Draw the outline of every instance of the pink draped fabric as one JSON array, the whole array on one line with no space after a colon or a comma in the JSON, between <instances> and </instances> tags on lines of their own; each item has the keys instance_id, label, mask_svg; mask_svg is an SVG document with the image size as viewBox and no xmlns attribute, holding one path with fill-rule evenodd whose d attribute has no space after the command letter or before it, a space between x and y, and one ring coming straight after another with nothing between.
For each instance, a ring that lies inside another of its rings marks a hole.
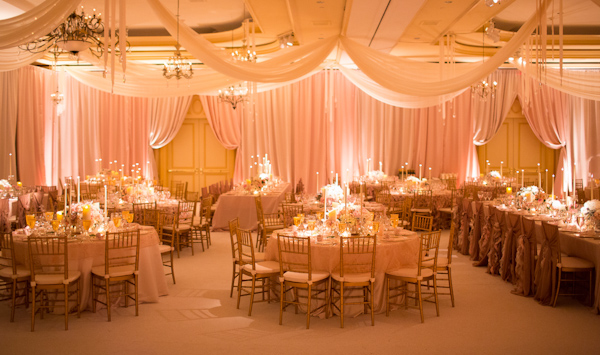
<instances>
[{"instance_id":1,"label":"pink draped fabric","mask_svg":"<svg viewBox=\"0 0 600 355\"><path fill-rule=\"evenodd\" d=\"M526 118L533 132L536 136L543 144L552 149L561 149L560 155L557 166L555 185L555 194L561 196L563 190L572 191L572 184L569 184L572 178L572 173L571 169L572 163L571 126L568 111L568 106L569 95L534 81L530 78L523 78L518 95L523 107L522 111ZM531 80L532 87L535 87L533 95L526 95L526 80ZM564 175L560 170L564 167Z\"/></svg>"},{"instance_id":2,"label":"pink draped fabric","mask_svg":"<svg viewBox=\"0 0 600 355\"><path fill-rule=\"evenodd\" d=\"M254 110L242 120L241 145L237 158L240 162L236 167L242 167L242 173L236 172L236 181L250 175L251 156L267 154L273 165L273 173L288 181L295 182L302 178L309 192L316 191L316 172L318 172L321 186L330 176L330 172L338 173L341 181L366 173L366 158L373 158L372 169L378 169L378 162L382 161L384 173L395 176L404 162L408 162L411 169L419 166L432 167L432 175L436 176L443 172L457 172L459 179L464 179L468 174L469 161L474 149L472 142L472 121L470 113L470 91L456 97L456 117L444 117L443 112L438 106L421 109L404 109L381 103L357 89L338 71L325 71L288 86L254 95ZM231 121L231 116L225 116L225 121Z\"/></svg>"},{"instance_id":3,"label":"pink draped fabric","mask_svg":"<svg viewBox=\"0 0 600 355\"><path fill-rule=\"evenodd\" d=\"M30 66L19 69L17 139L19 173L20 179L24 185L29 186L50 184L50 175L52 156L48 154L47 137L52 137L53 123L56 117L56 107L47 93L52 91L53 79L51 72L37 67Z\"/></svg>"},{"instance_id":4,"label":"pink draped fabric","mask_svg":"<svg viewBox=\"0 0 600 355\"><path fill-rule=\"evenodd\" d=\"M596 101L578 98L579 97L569 96L569 110L573 124L572 135L573 155L577 165L576 174L578 178L583 178L583 182L584 186L588 186L588 179L584 178L593 174L594 178L600 178L600 145L598 139L600 135L600 101ZM596 198L600 196L593 196Z\"/></svg>"},{"instance_id":5,"label":"pink draped fabric","mask_svg":"<svg viewBox=\"0 0 600 355\"><path fill-rule=\"evenodd\" d=\"M11 71L7 72L0 72L0 175L3 179L7 177L11 171L16 176L17 167L16 164L16 144L17 110L18 98L19 76L18 71ZM12 154L12 159L9 159L9 154Z\"/></svg>"}]
</instances>

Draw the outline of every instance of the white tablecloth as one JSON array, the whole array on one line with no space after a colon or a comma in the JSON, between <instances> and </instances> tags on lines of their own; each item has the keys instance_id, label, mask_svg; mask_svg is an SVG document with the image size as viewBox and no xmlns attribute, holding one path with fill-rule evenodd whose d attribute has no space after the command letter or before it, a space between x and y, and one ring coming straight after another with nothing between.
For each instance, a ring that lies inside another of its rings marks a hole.
<instances>
[{"instance_id":1,"label":"white tablecloth","mask_svg":"<svg viewBox=\"0 0 600 355\"><path fill-rule=\"evenodd\" d=\"M257 227L257 218L255 202L255 195L241 195L233 191L220 195L215 213L212 220L212 231L229 230L228 224L230 220L239 217L240 228L244 229L255 230ZM282 183L272 191L262 196L263 211L267 214L277 212L280 203L285 200L285 193L291 191L291 183Z\"/></svg>"}]
</instances>

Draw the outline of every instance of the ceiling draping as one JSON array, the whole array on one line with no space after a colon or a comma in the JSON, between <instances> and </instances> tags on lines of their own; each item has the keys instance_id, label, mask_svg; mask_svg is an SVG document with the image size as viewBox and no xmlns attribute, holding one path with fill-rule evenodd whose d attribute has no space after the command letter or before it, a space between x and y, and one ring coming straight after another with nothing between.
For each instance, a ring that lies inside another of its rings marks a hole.
<instances>
[{"instance_id":1,"label":"ceiling draping","mask_svg":"<svg viewBox=\"0 0 600 355\"><path fill-rule=\"evenodd\" d=\"M20 15L0 21L0 49L5 49L12 48L34 41L52 31L60 24L74 11L81 0L47 0L30 10Z\"/></svg>"}]
</instances>

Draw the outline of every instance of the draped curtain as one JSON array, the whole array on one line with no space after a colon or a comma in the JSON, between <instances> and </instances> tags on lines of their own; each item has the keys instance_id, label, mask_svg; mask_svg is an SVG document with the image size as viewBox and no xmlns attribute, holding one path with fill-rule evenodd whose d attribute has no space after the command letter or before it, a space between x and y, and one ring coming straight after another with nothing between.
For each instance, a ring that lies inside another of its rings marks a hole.
<instances>
[{"instance_id":1,"label":"draped curtain","mask_svg":"<svg viewBox=\"0 0 600 355\"><path fill-rule=\"evenodd\" d=\"M0 72L0 177L4 178L8 176L11 171L16 177L16 148L17 110L19 87L19 75L18 71L12 71L8 72ZM8 155L12 153L12 158Z\"/></svg>"},{"instance_id":2,"label":"draped curtain","mask_svg":"<svg viewBox=\"0 0 600 355\"><path fill-rule=\"evenodd\" d=\"M571 133L571 123L569 117L568 107L569 95L544 85L539 84L532 78L523 78L519 86L518 91L519 100L522 104L522 111L536 137L546 146L552 149L561 149L556 172L555 193L561 196L563 191L572 191L572 185L568 182L572 181L572 172L571 168L573 163ZM529 97L529 101L525 101L526 91L528 87L535 91ZM530 86L526 85L526 80L532 81ZM564 167L564 172L560 170Z\"/></svg>"}]
</instances>

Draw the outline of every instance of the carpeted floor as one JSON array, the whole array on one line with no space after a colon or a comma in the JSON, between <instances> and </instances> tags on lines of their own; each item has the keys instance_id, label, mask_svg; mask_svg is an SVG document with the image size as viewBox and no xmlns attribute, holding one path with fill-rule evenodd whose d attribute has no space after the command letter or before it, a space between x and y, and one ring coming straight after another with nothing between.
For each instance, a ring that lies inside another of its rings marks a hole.
<instances>
[{"instance_id":1,"label":"carpeted floor","mask_svg":"<svg viewBox=\"0 0 600 355\"><path fill-rule=\"evenodd\" d=\"M243 300L240 310L236 309L235 298L229 298L231 259L228 233L212 233L213 244L211 248L192 257L189 250L184 251L181 258L176 260L177 284L173 286L169 276L170 294L161 298L159 303L141 305L139 318L134 316L133 307L115 309L112 322L106 322L106 311L82 313L80 320L73 316L69 320L70 331L64 331L63 316L51 315L36 321L36 332L30 333L30 309L18 308L15 323L9 323L10 310L6 301L0 304L0 354L52 354L56 353L117 354L210 354L233 353L331 354L432 353L461 354L600 354L600 317L574 299L561 297L556 308L541 306L532 299L510 294L513 286L472 266L469 258L458 254L453 261L456 307L452 309L449 298L441 298L440 317L436 317L434 304L425 304L425 323L421 325L418 310L396 310L388 317L383 314L376 315L374 328L370 324L370 317L365 315L346 319L344 329L339 328L339 318L321 319L315 316L311 321L311 330L305 330L305 315L286 312L283 326L278 325L279 303L261 303L254 305L253 317L247 317L248 299Z\"/></svg>"}]
</instances>

